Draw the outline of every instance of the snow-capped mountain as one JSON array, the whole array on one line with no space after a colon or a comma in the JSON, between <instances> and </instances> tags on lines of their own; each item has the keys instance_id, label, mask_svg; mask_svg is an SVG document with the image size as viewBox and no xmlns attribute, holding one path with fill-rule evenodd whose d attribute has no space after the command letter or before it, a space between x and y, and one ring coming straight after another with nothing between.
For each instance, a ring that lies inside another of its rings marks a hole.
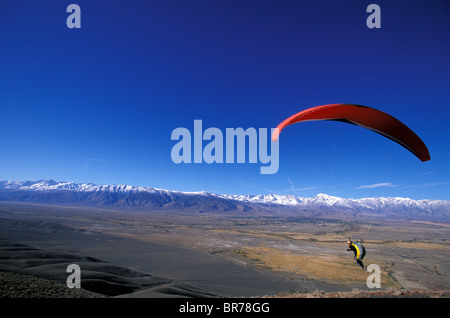
<instances>
[{"instance_id":1,"label":"snow-capped mountain","mask_svg":"<svg viewBox=\"0 0 450 318\"><path fill-rule=\"evenodd\" d=\"M181 210L189 212L216 212L277 213L320 216L326 213L333 215L337 213L357 216L370 214L374 215L396 217L433 218L450 219L450 201L438 200L415 200L397 197L383 198L346 199L324 194L319 194L312 198L298 197L291 195L227 195L204 192L183 192L145 187L138 187L127 185L97 185L90 183L58 182L51 180L42 180L38 181L0 181L0 200L7 201L32 202L40 203L74 205L83 205L99 207Z\"/></svg>"},{"instance_id":2,"label":"snow-capped mountain","mask_svg":"<svg viewBox=\"0 0 450 318\"><path fill-rule=\"evenodd\" d=\"M410 214L428 216L441 216L450 217L450 201L440 200L415 200L407 198L395 197L386 197L354 199L347 199L320 193L311 198L297 197L290 195L283 196L271 194L272 195L244 196L225 196L235 200L239 200L245 202L249 202L289 206L312 210L327 210L342 211L365 212L397 212L404 215Z\"/></svg>"}]
</instances>

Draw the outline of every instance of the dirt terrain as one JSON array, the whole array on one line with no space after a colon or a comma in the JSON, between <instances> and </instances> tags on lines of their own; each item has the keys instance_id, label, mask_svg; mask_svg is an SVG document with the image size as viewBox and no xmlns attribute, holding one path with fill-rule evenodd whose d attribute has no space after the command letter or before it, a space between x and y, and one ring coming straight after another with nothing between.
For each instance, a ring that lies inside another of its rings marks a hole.
<instances>
[{"instance_id":1,"label":"dirt terrain","mask_svg":"<svg viewBox=\"0 0 450 318\"><path fill-rule=\"evenodd\" d=\"M107 210L10 203L2 202L0 206L0 239L17 244L23 244L37 249L98 259L96 270L101 272L106 268L128 268L128 273L140 273L140 282L126 292L113 295L123 297L258 297L262 296L289 297L355 297L362 295L369 297L447 297L450 289L450 223L376 219L333 219L306 217L260 216L199 213L195 214L151 212ZM367 253L364 264L377 264L381 270L381 288L374 290L366 286L368 274L355 264L352 252L346 252L348 236L355 240L363 238ZM6 264L4 256L0 262L0 269L11 271L14 266ZM36 276L42 275L38 268L23 269ZM18 255L10 252L7 257L11 260ZM99 271L99 264L109 264ZM101 289L94 292L101 294Z\"/></svg>"}]
</instances>

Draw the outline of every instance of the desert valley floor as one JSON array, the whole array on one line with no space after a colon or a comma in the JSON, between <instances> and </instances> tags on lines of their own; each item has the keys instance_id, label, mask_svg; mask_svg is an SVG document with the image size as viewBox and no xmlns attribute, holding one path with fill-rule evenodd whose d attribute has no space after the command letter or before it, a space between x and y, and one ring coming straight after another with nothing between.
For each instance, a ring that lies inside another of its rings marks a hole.
<instances>
[{"instance_id":1,"label":"desert valley floor","mask_svg":"<svg viewBox=\"0 0 450 318\"><path fill-rule=\"evenodd\" d=\"M0 206L0 271L29 275L65 284L68 274L66 270L69 264L79 264L81 271L81 288L104 296L123 297L239 297L286 296L295 293L369 291L366 282L369 275L355 264L352 252L346 252L348 236L355 240L363 238L367 253L364 264L377 264L381 270L381 290L436 291L448 296L450 289L450 223L437 221L391 220L378 218L342 219L273 215L217 214L127 210L110 210L90 208L2 202Z\"/></svg>"}]
</instances>

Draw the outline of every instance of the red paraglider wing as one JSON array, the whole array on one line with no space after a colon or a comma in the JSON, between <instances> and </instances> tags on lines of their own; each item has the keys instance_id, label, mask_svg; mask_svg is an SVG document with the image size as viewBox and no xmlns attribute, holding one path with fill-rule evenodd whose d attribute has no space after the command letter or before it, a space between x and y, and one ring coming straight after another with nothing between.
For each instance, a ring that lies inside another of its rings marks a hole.
<instances>
[{"instance_id":1,"label":"red paraglider wing","mask_svg":"<svg viewBox=\"0 0 450 318\"><path fill-rule=\"evenodd\" d=\"M349 104L330 104L307 109L296 114L288 118L278 125L271 136L274 142L278 139L279 135L284 128L292 124L305 121L326 120L333 120L347 122L376 132L400 144L411 152L422 161L426 161L430 160L429 152L423 141L409 128L397 119L386 113L366 106Z\"/></svg>"}]
</instances>

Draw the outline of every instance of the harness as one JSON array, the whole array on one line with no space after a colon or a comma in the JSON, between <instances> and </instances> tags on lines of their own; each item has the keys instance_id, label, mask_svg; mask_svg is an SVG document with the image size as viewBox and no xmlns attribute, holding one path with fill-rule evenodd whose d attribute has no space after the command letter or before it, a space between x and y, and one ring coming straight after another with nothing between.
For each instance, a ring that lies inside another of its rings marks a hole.
<instances>
[{"instance_id":1,"label":"harness","mask_svg":"<svg viewBox=\"0 0 450 318\"><path fill-rule=\"evenodd\" d=\"M365 254L365 249L361 243L359 242L352 242L352 248L353 246L356 252L356 259L361 260L364 258Z\"/></svg>"}]
</instances>

